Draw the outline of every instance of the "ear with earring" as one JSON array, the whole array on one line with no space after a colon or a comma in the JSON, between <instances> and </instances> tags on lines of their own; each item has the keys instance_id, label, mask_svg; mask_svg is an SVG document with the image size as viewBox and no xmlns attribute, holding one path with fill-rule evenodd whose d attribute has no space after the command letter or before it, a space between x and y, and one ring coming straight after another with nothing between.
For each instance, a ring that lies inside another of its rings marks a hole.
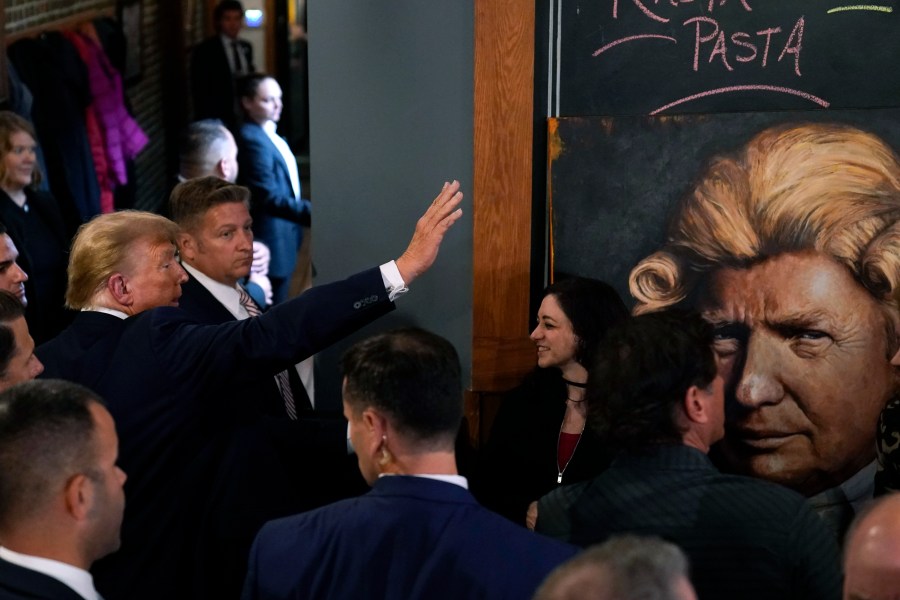
<instances>
[{"instance_id":1,"label":"ear with earring","mask_svg":"<svg viewBox=\"0 0 900 600\"><path fill-rule=\"evenodd\" d=\"M379 465L383 467L390 463L392 459L392 457L386 445L387 443L386 435L382 435L381 456L379 460Z\"/></svg>"}]
</instances>

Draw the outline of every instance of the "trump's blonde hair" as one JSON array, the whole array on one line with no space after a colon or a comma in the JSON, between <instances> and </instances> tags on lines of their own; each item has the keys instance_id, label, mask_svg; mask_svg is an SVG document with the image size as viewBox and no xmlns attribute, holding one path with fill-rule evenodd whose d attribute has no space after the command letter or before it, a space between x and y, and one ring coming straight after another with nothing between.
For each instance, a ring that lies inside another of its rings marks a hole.
<instances>
[{"instance_id":1,"label":"trump's blonde hair","mask_svg":"<svg viewBox=\"0 0 900 600\"><path fill-rule=\"evenodd\" d=\"M131 248L137 241L146 240L155 245L166 243L176 244L179 228L175 223L161 216L143 211L127 210L98 216L80 227L73 241L68 266L68 285L66 295L66 306L78 310L88 307L96 293L103 289L110 277L126 268L132 258Z\"/></svg>"}]
</instances>

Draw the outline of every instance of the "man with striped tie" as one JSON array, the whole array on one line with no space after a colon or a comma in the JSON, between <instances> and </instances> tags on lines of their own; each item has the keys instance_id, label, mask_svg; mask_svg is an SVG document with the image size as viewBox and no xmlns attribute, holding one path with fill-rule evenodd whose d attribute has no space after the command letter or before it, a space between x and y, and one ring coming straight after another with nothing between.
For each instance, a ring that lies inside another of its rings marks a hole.
<instances>
[{"instance_id":1,"label":"man with striped tie","mask_svg":"<svg viewBox=\"0 0 900 600\"><path fill-rule=\"evenodd\" d=\"M203 562L194 568L194 576L207 597L230 597L240 588L250 544L258 528L267 520L321 505L365 490L364 482L358 477L354 458L346 453L346 423L339 413L312 412L312 406L295 368L289 367L272 376L265 373L233 388L216 400L233 421L229 424L230 438L214 487L220 491L207 507L211 515L199 541ZM263 312L240 283L250 270L253 240L246 188L227 184L219 178L208 177L177 185L170 196L169 215L182 228L178 238L180 260L189 278L183 283L179 307L199 323L216 324L256 317ZM310 486L303 475L319 467L328 470L337 484L333 486Z\"/></svg>"}]
</instances>

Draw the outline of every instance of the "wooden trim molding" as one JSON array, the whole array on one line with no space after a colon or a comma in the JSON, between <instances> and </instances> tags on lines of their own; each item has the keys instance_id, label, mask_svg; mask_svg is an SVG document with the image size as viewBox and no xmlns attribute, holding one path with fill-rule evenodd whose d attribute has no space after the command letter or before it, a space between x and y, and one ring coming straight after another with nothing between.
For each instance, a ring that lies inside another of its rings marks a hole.
<instances>
[{"instance_id":1,"label":"wooden trim molding","mask_svg":"<svg viewBox=\"0 0 900 600\"><path fill-rule=\"evenodd\" d=\"M527 337L530 286L535 17L533 0L475 0L474 130L473 233L474 242L472 392L496 392L512 388L534 364L534 349Z\"/></svg>"}]
</instances>

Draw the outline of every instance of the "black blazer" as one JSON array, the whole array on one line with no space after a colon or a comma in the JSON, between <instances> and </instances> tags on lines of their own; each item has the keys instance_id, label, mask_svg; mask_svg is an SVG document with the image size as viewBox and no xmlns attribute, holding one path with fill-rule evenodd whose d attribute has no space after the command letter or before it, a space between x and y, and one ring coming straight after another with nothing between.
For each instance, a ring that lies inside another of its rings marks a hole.
<instances>
[{"instance_id":1,"label":"black blazer","mask_svg":"<svg viewBox=\"0 0 900 600\"><path fill-rule=\"evenodd\" d=\"M240 114L231 67L219 34L204 40L193 49L191 61L191 84L195 119L216 118L222 120L227 127L233 130L238 123ZM237 41L251 72L255 72L252 46L244 40Z\"/></svg>"},{"instance_id":2,"label":"black blazer","mask_svg":"<svg viewBox=\"0 0 900 600\"><path fill-rule=\"evenodd\" d=\"M28 569L0 559L0 598L7 600L83 600L85 599L68 586L56 579L39 572Z\"/></svg>"},{"instance_id":3,"label":"black blazer","mask_svg":"<svg viewBox=\"0 0 900 600\"><path fill-rule=\"evenodd\" d=\"M221 470L232 458L234 436L259 433L252 426L243 431L235 421L253 411L234 412L234 389L271 377L393 309L377 267L338 282L317 287L254 318L215 325L202 325L179 308L156 308L124 320L100 312L82 312L60 336L38 348L37 355L45 366L44 377L62 378L83 384L104 398L116 422L120 443L120 464L128 475L121 550L94 565L95 583L106 600L152 598L197 598L190 590L200 536L214 515L209 512L210 498L218 498ZM239 398L241 405L253 405L254 395ZM344 448L338 440L334 452Z\"/></svg>"},{"instance_id":4,"label":"black blazer","mask_svg":"<svg viewBox=\"0 0 900 600\"><path fill-rule=\"evenodd\" d=\"M18 263L29 276L29 280L25 283L28 302L26 313L30 333L37 344L47 341L62 331L71 321L74 315L64 307L67 276L68 250L72 239L66 230L61 212L53 195L48 192L25 188L30 215L26 215L4 191L0 190L0 220L5 226L19 253ZM58 248L55 267L42 274L35 269L34 249L49 255L53 247ZM29 240L26 231L25 218L35 218L40 220L49 232L51 239ZM45 246L39 249L32 247L38 244Z\"/></svg>"},{"instance_id":5,"label":"black blazer","mask_svg":"<svg viewBox=\"0 0 900 600\"><path fill-rule=\"evenodd\" d=\"M558 368L536 368L518 387L506 394L493 424L489 438L481 457L478 472L472 488L477 498L487 507L523 526L528 505L558 487L557 449L560 431L566 408L566 386ZM586 427L571 459L563 473L563 485L590 479L604 470L608 465L612 457L606 446L590 428Z\"/></svg>"},{"instance_id":6,"label":"black blazer","mask_svg":"<svg viewBox=\"0 0 900 600\"><path fill-rule=\"evenodd\" d=\"M599 543L614 535L628 533L657 536L677 544L689 557L692 582L699 598L738 600L836 600L841 597L841 572L838 547L833 535L800 494L773 483L747 477L719 473L703 451L684 445L648 445L641 453L621 453L606 471L589 481L559 488L539 500L537 532L584 547Z\"/></svg>"}]
</instances>

